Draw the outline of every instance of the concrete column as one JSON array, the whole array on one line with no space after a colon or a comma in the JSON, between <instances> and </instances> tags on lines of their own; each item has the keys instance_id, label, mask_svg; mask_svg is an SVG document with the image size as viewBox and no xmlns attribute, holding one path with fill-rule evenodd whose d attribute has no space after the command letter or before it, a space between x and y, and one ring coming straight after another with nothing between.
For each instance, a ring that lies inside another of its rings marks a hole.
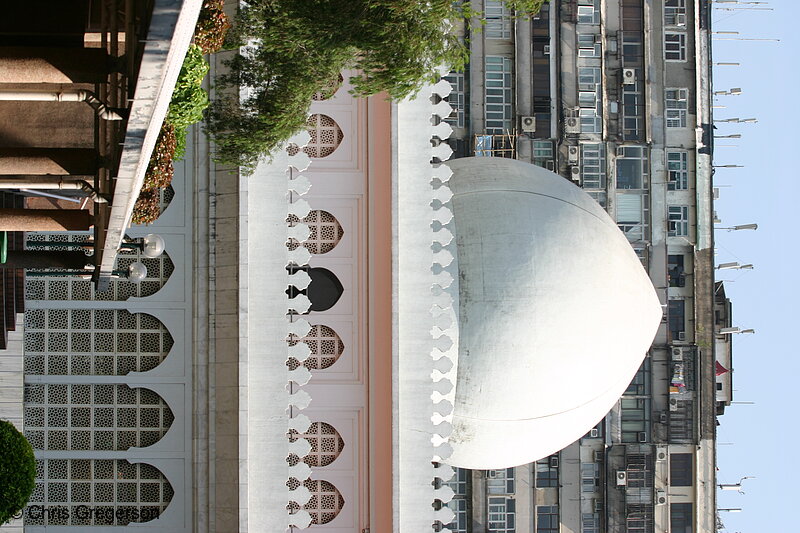
<instances>
[{"instance_id":1,"label":"concrete column","mask_svg":"<svg viewBox=\"0 0 800 533\"><path fill-rule=\"evenodd\" d=\"M81 251L53 251L31 250L8 250L6 262L0 264L0 268L5 268L12 269L16 268L81 270L92 261Z\"/></svg>"},{"instance_id":2,"label":"concrete column","mask_svg":"<svg viewBox=\"0 0 800 533\"><path fill-rule=\"evenodd\" d=\"M38 47L0 47L0 83L101 83L105 82L113 64L105 49L97 48L60 48Z\"/></svg>"},{"instance_id":3,"label":"concrete column","mask_svg":"<svg viewBox=\"0 0 800 533\"><path fill-rule=\"evenodd\" d=\"M92 149L76 148L0 148L0 175L94 175L99 167L99 162L96 151Z\"/></svg>"},{"instance_id":4,"label":"concrete column","mask_svg":"<svg viewBox=\"0 0 800 533\"><path fill-rule=\"evenodd\" d=\"M0 208L0 231L87 231L93 223L92 216L88 210L46 209L30 209Z\"/></svg>"},{"instance_id":5,"label":"concrete column","mask_svg":"<svg viewBox=\"0 0 800 533\"><path fill-rule=\"evenodd\" d=\"M472 503L471 533L487 533L487 522L488 518L487 499L486 470L471 470Z\"/></svg>"}]
</instances>

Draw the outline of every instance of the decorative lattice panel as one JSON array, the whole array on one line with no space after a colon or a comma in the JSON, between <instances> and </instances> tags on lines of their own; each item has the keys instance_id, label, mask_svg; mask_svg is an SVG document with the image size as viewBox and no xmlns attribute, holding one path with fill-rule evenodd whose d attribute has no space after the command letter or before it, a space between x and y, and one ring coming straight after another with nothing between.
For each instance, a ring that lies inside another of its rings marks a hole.
<instances>
[{"instance_id":1,"label":"decorative lattice panel","mask_svg":"<svg viewBox=\"0 0 800 533\"><path fill-rule=\"evenodd\" d=\"M302 460L311 467L321 467L329 465L339 456L344 447L344 441L333 426L324 422L314 422L305 433L299 433L294 430L290 431L289 439L293 442L300 438L305 438L311 446L311 450ZM297 464L297 459L295 455L295 458L290 457L290 464Z\"/></svg>"},{"instance_id":2,"label":"decorative lattice panel","mask_svg":"<svg viewBox=\"0 0 800 533\"><path fill-rule=\"evenodd\" d=\"M36 485L24 517L25 525L34 526L123 526L129 523L146 522L156 519L163 513L173 496L173 489L162 473L152 465L140 463L132 464L124 460L60 459L37 460L37 476Z\"/></svg>"},{"instance_id":3,"label":"decorative lattice panel","mask_svg":"<svg viewBox=\"0 0 800 533\"><path fill-rule=\"evenodd\" d=\"M327 115L321 114L312 114L307 121L306 126L311 138L307 145L302 150L312 158L323 158L332 154L339 146L343 140L344 136L343 132L334 119Z\"/></svg>"},{"instance_id":4,"label":"decorative lattice panel","mask_svg":"<svg viewBox=\"0 0 800 533\"><path fill-rule=\"evenodd\" d=\"M294 335L290 335L288 340L289 346L294 346L299 342L303 342L310 348L311 352L307 359L302 364L310 370L317 370L329 368L335 363L344 351L344 344L339 336L332 328L322 325L314 325L306 336L300 337ZM290 370L294 370L300 366L300 362L296 358L291 358L286 362Z\"/></svg>"},{"instance_id":5,"label":"decorative lattice panel","mask_svg":"<svg viewBox=\"0 0 800 533\"><path fill-rule=\"evenodd\" d=\"M125 385L103 384L26 384L24 393L25 409L25 435L35 450L107 450L124 451L131 447L147 447L159 441L171 426L174 417L170 409L161 397L152 390L141 388L132 389Z\"/></svg>"},{"instance_id":6,"label":"decorative lattice panel","mask_svg":"<svg viewBox=\"0 0 800 533\"><path fill-rule=\"evenodd\" d=\"M139 250L125 249L119 253L114 269L124 271L134 262L139 261L147 267L147 276L139 284L122 279L112 280L107 291L95 292L93 281L75 276L64 277L56 276L27 276L26 281L26 300L79 301L124 301L131 297L144 297L152 295L159 291L173 273L175 266L166 252L157 258L148 258L142 255ZM89 240L90 234L67 234L32 232L27 234L29 242L54 243L50 246L30 244L30 248L45 250L57 250L74 243L83 243Z\"/></svg>"},{"instance_id":7,"label":"decorative lattice panel","mask_svg":"<svg viewBox=\"0 0 800 533\"><path fill-rule=\"evenodd\" d=\"M303 218L302 223L308 226L310 231L309 236L306 240L301 243L294 238L290 238L287 245L290 250L295 250L302 244L311 254L324 254L332 250L340 241L344 234L344 230L336 218L331 213L321 210L313 210L307 216ZM302 221L296 215L291 215L286 219L289 226L294 227Z\"/></svg>"},{"instance_id":8,"label":"decorative lattice panel","mask_svg":"<svg viewBox=\"0 0 800 533\"><path fill-rule=\"evenodd\" d=\"M142 313L132 314L125 310L99 309L27 309L25 315L25 374L42 375L125 375L133 371L143 372L153 369L161 363L171 349L174 341L164 325L154 316Z\"/></svg>"},{"instance_id":9,"label":"decorative lattice panel","mask_svg":"<svg viewBox=\"0 0 800 533\"><path fill-rule=\"evenodd\" d=\"M344 80L343 76L340 73L337 78L329 81L320 91L316 92L312 98L315 101L323 101L332 98L341 86Z\"/></svg>"},{"instance_id":10,"label":"decorative lattice panel","mask_svg":"<svg viewBox=\"0 0 800 533\"><path fill-rule=\"evenodd\" d=\"M319 525L331 522L339 513L344 506L345 502L343 497L332 483L322 480L316 480L308 479L302 482L293 477L286 483L290 490L294 490L302 484L311 493L311 497L307 503L301 506L294 502L289 502L288 509L291 514L301 509L306 511L311 515L311 525Z\"/></svg>"}]
</instances>

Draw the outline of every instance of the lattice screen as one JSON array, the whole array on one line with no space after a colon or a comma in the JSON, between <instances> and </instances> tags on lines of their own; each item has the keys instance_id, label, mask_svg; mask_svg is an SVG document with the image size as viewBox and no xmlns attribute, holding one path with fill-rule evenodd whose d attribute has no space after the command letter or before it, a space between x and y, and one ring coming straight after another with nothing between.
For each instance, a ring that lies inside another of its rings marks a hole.
<instances>
[{"instance_id":1,"label":"lattice screen","mask_svg":"<svg viewBox=\"0 0 800 533\"><path fill-rule=\"evenodd\" d=\"M35 488L28 505L39 505L47 509L48 513L35 513L29 508L25 516L25 525L120 526L133 522L147 522L156 518L163 513L175 493L170 484L158 469L148 464L132 464L124 460L58 459L37 460L37 479ZM88 507L95 512L86 512Z\"/></svg>"},{"instance_id":2,"label":"lattice screen","mask_svg":"<svg viewBox=\"0 0 800 533\"><path fill-rule=\"evenodd\" d=\"M292 443L300 438L304 438L309 441L311 448L309 454L303 457L303 461L310 466L315 467L320 467L330 465L340 454L344 447L344 441L336 430L332 425L322 422L314 422L310 426L306 433L299 434L293 430L290 433L289 438ZM300 459L295 456L289 459L290 465L296 464Z\"/></svg>"},{"instance_id":3,"label":"lattice screen","mask_svg":"<svg viewBox=\"0 0 800 533\"><path fill-rule=\"evenodd\" d=\"M340 73L337 78L338 79L330 80L320 91L316 92L312 98L315 101L322 101L327 100L333 96L337 92L344 80L343 76Z\"/></svg>"},{"instance_id":4,"label":"lattice screen","mask_svg":"<svg viewBox=\"0 0 800 533\"><path fill-rule=\"evenodd\" d=\"M345 502L343 497L332 483L322 480L315 480L307 479L301 483L310 491L312 495L310 499L302 508L308 512L311 516L311 525L325 524L333 520L344 506ZM286 486L293 490L301 485L300 481L295 478L290 478ZM295 502L289 502L288 508L290 513L296 512L301 507Z\"/></svg>"},{"instance_id":5,"label":"lattice screen","mask_svg":"<svg viewBox=\"0 0 800 533\"><path fill-rule=\"evenodd\" d=\"M309 238L301 243L294 239L290 239L287 243L287 247L291 250L297 249L301 244L313 254L324 254L332 250L340 241L344 234L344 230L336 218L330 212L319 210L313 210L301 221L308 225L310 230ZM295 215L289 215L287 222L290 227L297 225L301 220Z\"/></svg>"},{"instance_id":6,"label":"lattice screen","mask_svg":"<svg viewBox=\"0 0 800 533\"><path fill-rule=\"evenodd\" d=\"M327 326L321 325L314 325L307 336L300 338L292 334L287 341L291 347L301 341L309 346L311 353L304 362L303 365L310 370L317 370L331 367L338 359L344 351L344 345L341 339L333 329ZM287 362L287 366L292 370L296 369L300 364L298 360L294 358L290 358Z\"/></svg>"},{"instance_id":7,"label":"lattice screen","mask_svg":"<svg viewBox=\"0 0 800 533\"><path fill-rule=\"evenodd\" d=\"M25 374L44 375L125 375L133 371L143 372L155 368L166 357L174 342L166 327L155 317L142 313L132 314L125 310L97 309L27 309L25 315Z\"/></svg>"},{"instance_id":8,"label":"lattice screen","mask_svg":"<svg viewBox=\"0 0 800 533\"><path fill-rule=\"evenodd\" d=\"M159 441L170 427L174 419L172 412L162 398L152 390L141 388L132 389L125 385L103 384L26 384L24 393L25 409L25 435L35 450L111 450L124 451L131 447L147 447Z\"/></svg>"},{"instance_id":9,"label":"lattice screen","mask_svg":"<svg viewBox=\"0 0 800 533\"><path fill-rule=\"evenodd\" d=\"M303 149L310 157L317 158L323 158L332 154L339 146L344 138L344 134L334 119L325 114L313 114L308 119L306 125L307 129L311 136L311 139Z\"/></svg>"},{"instance_id":10,"label":"lattice screen","mask_svg":"<svg viewBox=\"0 0 800 533\"><path fill-rule=\"evenodd\" d=\"M38 277L30 276L26 277L26 300L85 301L124 301L131 297L145 297L154 294L160 290L172 274L175 266L166 252L157 258L148 258L142 255L139 250L125 249L118 255L114 270L126 270L134 261L141 261L147 268L147 277L139 283L130 282L124 279L114 279L107 290L96 293L92 281L74 276L67 277L51 276ZM29 232L28 241L59 243L77 243L88 242L90 234L76 234ZM36 250L59 249L59 246L36 246Z\"/></svg>"}]
</instances>

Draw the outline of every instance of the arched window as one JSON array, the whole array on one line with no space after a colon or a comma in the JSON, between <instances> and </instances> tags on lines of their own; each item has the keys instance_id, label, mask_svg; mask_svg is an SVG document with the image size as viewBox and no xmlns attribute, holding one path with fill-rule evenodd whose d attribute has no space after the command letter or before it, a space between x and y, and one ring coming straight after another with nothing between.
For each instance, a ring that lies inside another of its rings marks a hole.
<instances>
[{"instance_id":1,"label":"arched window","mask_svg":"<svg viewBox=\"0 0 800 533\"><path fill-rule=\"evenodd\" d=\"M286 292L290 299L295 297L299 294L305 294L311 302L310 311L322 312L327 310L334 306L340 298L344 291L344 288L334 273L327 269L318 267L304 267L290 266L286 268L292 273L298 270L306 270L311 280L306 289L298 289L291 285Z\"/></svg>"},{"instance_id":2,"label":"arched window","mask_svg":"<svg viewBox=\"0 0 800 533\"><path fill-rule=\"evenodd\" d=\"M37 375L125 375L132 371L144 372L155 368L168 354L174 341L164 325L154 316L142 313L133 314L125 310L103 309L27 309L25 315L25 373Z\"/></svg>"},{"instance_id":3,"label":"arched window","mask_svg":"<svg viewBox=\"0 0 800 533\"><path fill-rule=\"evenodd\" d=\"M324 254L332 250L340 241L344 234L344 230L336 218L330 212L319 210L313 210L301 221L309 226L310 232L308 239L302 242L292 239L287 243L287 247L291 250L297 249L301 244L313 254ZM301 220L295 215L289 215L287 221L290 227L297 225Z\"/></svg>"},{"instance_id":4,"label":"arched window","mask_svg":"<svg viewBox=\"0 0 800 533\"><path fill-rule=\"evenodd\" d=\"M311 158L323 158L332 154L340 145L344 137L344 135L341 129L334 119L327 115L321 114L312 114L307 121L306 126L311 136L309 143L303 149Z\"/></svg>"},{"instance_id":5,"label":"arched window","mask_svg":"<svg viewBox=\"0 0 800 533\"><path fill-rule=\"evenodd\" d=\"M293 442L300 438L304 438L311 444L311 450L302 460L311 467L322 467L331 464L340 454L344 447L344 441L333 426L324 422L313 422L305 433L300 434L293 430L290 431L289 440Z\"/></svg>"},{"instance_id":6,"label":"arched window","mask_svg":"<svg viewBox=\"0 0 800 533\"><path fill-rule=\"evenodd\" d=\"M32 526L122 526L132 523L142 523L157 519L165 510L174 495L173 489L163 474L152 465L141 463L132 464L125 460L101 459L44 459L37 461L37 475L36 486L24 515L24 524ZM37 512L42 508L51 512ZM57 512L60 508L65 512Z\"/></svg>"},{"instance_id":7,"label":"arched window","mask_svg":"<svg viewBox=\"0 0 800 533\"><path fill-rule=\"evenodd\" d=\"M174 264L166 252L157 258L147 258L137 249L126 249L118 255L114 270L126 270L131 263L138 261L147 267L147 277L137 284L124 279L115 279L111 281L107 290L100 292L96 292L92 281L74 276L69 277L57 276L27 276L26 281L26 300L89 301L124 301L131 297L145 297L154 294L160 290L174 271ZM32 232L27 235L30 242L53 243L51 246L30 244L30 248L43 250L57 250L72 245L89 242L89 233L76 234Z\"/></svg>"},{"instance_id":8,"label":"arched window","mask_svg":"<svg viewBox=\"0 0 800 533\"><path fill-rule=\"evenodd\" d=\"M287 341L291 347L299 342L303 342L310 348L311 352L307 359L302 364L310 370L318 370L331 367L338 359L344 351L344 344L339 336L332 328L322 325L314 325L306 336L301 338L291 334ZM300 362L296 358L290 358L287 362L288 369L293 370L300 366Z\"/></svg>"},{"instance_id":9,"label":"arched window","mask_svg":"<svg viewBox=\"0 0 800 533\"><path fill-rule=\"evenodd\" d=\"M344 506L345 502L343 497L332 483L322 480L314 480L308 479L301 483L312 493L310 500L301 507L311 515L311 525L319 525L329 523L336 517ZM294 478L290 478L286 485L292 490L300 486L300 481ZM302 508L295 502L289 502L288 508L291 514Z\"/></svg>"},{"instance_id":10,"label":"arched window","mask_svg":"<svg viewBox=\"0 0 800 533\"><path fill-rule=\"evenodd\" d=\"M64 450L82 451L91 450L123 451L133 447L148 447L159 441L166 433L174 420L174 416L164 400L154 391L143 388L131 388L125 385L105 384L32 384L25 384L24 396L25 406L25 435L34 449L51 451Z\"/></svg>"}]
</instances>

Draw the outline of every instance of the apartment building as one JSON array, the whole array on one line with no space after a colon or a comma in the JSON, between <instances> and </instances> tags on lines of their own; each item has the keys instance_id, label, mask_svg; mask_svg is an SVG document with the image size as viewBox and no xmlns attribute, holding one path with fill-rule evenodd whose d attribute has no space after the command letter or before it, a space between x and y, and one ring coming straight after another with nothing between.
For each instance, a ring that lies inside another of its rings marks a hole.
<instances>
[{"instance_id":1,"label":"apartment building","mask_svg":"<svg viewBox=\"0 0 800 533\"><path fill-rule=\"evenodd\" d=\"M456 157L473 156L510 157L552 169L588 192L614 218L650 275L666 314L637 376L605 419L582 438L556 454L535 463L497 471L460 471L450 484L457 497L449 504L456 514L450 531L481 533L514 531L608 533L707 532L715 531L715 421L730 401L731 336L721 329L730 324L730 306L721 284L714 285L713 268L711 133L710 2L703 0L551 0L533 20L515 19L501 1L484 0L474 7L486 14L481 30L470 32L470 63L464 72L450 73L452 114L445 120L455 129L449 141Z\"/></svg>"}]
</instances>

